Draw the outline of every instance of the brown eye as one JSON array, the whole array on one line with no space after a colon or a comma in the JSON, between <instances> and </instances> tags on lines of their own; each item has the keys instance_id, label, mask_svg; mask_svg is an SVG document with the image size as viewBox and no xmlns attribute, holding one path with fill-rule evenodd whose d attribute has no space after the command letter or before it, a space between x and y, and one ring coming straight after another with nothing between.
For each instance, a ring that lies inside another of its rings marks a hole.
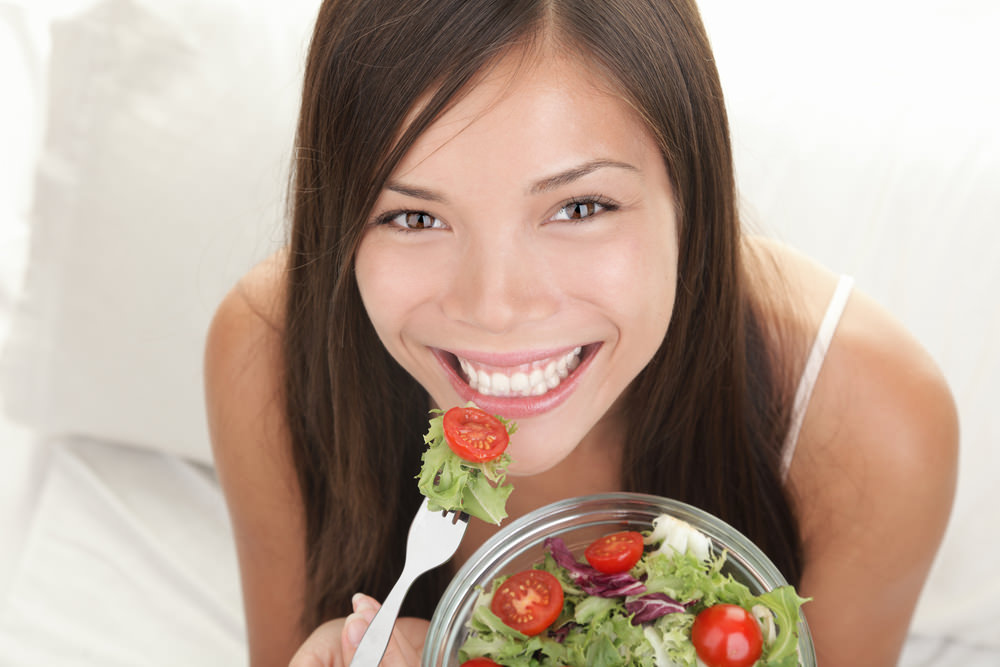
<instances>
[{"instance_id":1,"label":"brown eye","mask_svg":"<svg viewBox=\"0 0 1000 667\"><path fill-rule=\"evenodd\" d=\"M572 204L566 208L568 217L568 219L582 219L590 216L596 213L598 209L598 205L594 202L583 202Z\"/></svg>"},{"instance_id":2,"label":"brown eye","mask_svg":"<svg viewBox=\"0 0 1000 667\"><path fill-rule=\"evenodd\" d=\"M403 214L404 220L404 226L409 229L428 229L436 226L440 223L432 216L423 212L408 212Z\"/></svg>"},{"instance_id":3,"label":"brown eye","mask_svg":"<svg viewBox=\"0 0 1000 667\"><path fill-rule=\"evenodd\" d=\"M553 216L552 220L557 221L578 221L583 220L604 212L614 210L618 207L610 203L605 203L596 199L582 199L570 202L566 204Z\"/></svg>"},{"instance_id":4,"label":"brown eye","mask_svg":"<svg viewBox=\"0 0 1000 667\"><path fill-rule=\"evenodd\" d=\"M444 228L444 224L440 220L425 212L421 211L402 211L385 217L383 219L385 223L391 224L405 231L413 231Z\"/></svg>"}]
</instances>

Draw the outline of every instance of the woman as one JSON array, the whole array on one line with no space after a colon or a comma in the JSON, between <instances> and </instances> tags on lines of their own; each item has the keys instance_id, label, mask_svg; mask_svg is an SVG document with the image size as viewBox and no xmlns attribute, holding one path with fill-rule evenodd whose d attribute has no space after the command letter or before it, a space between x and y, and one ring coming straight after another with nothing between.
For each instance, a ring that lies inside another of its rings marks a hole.
<instances>
[{"instance_id":1,"label":"woman","mask_svg":"<svg viewBox=\"0 0 1000 667\"><path fill-rule=\"evenodd\" d=\"M951 396L935 365L906 331L870 299L790 249L744 234L738 223L725 106L707 39L694 4L683 0L421 0L330 0L320 10L307 64L298 139L289 247L247 275L220 306L209 335L206 358L208 408L215 455L236 535L253 665L347 665L359 638L402 567L406 532L420 499L415 482L429 408L475 402L520 424L511 446L511 518L561 498L611 490L647 491L687 501L721 517L751 537L811 602L804 608L822 665L895 665L909 621L947 521L955 484L957 424ZM454 559L412 588L383 664L417 664L426 621L449 577L496 528L473 521ZM510 389L514 371L543 367L562 358L578 367L556 387Z\"/></svg>"}]
</instances>

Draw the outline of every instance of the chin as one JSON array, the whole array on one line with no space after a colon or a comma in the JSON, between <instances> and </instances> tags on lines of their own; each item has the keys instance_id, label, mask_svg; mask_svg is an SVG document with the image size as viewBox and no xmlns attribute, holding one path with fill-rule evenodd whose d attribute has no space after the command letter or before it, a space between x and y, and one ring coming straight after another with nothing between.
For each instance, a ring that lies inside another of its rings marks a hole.
<instances>
[{"instance_id":1,"label":"chin","mask_svg":"<svg viewBox=\"0 0 1000 667\"><path fill-rule=\"evenodd\" d=\"M529 477L541 474L550 470L558 464L558 461L546 462L537 462L531 461L523 463L512 457L512 463L506 468L506 473L510 478Z\"/></svg>"},{"instance_id":2,"label":"chin","mask_svg":"<svg viewBox=\"0 0 1000 667\"><path fill-rule=\"evenodd\" d=\"M554 452L551 447L533 443L517 442L518 432L511 436L511 445L508 450L511 457L511 462L505 471L512 478L538 475L549 471L559 465L571 454L572 450L561 452Z\"/></svg>"}]
</instances>

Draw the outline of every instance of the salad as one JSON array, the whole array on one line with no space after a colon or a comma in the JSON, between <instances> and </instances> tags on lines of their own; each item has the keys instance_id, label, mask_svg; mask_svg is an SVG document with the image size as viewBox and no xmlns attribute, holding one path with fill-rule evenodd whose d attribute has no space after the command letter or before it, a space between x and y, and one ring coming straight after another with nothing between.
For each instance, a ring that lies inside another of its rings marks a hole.
<instances>
[{"instance_id":1,"label":"salad","mask_svg":"<svg viewBox=\"0 0 1000 667\"><path fill-rule=\"evenodd\" d=\"M801 605L807 601L789 585L755 596L748 587L722 572L726 559L725 551L713 555L709 538L685 522L666 514L654 519L652 529L643 533L626 531L604 536L587 547L582 560L574 556L559 537L546 539L544 561L531 569L496 579L488 589L482 590L468 624L469 634L458 653L463 667L502 665L506 667L587 666L798 667L798 627Z\"/></svg>"},{"instance_id":2,"label":"salad","mask_svg":"<svg viewBox=\"0 0 1000 667\"><path fill-rule=\"evenodd\" d=\"M432 409L433 416L424 439L429 448L422 454L422 467L418 478L418 489L429 499L428 510L460 511L497 525L507 516L506 502L513 488L506 480L505 469L511 458L506 451L510 435L516 431L516 423L497 416L493 416L470 403L463 407L455 407L445 412Z\"/></svg>"}]
</instances>

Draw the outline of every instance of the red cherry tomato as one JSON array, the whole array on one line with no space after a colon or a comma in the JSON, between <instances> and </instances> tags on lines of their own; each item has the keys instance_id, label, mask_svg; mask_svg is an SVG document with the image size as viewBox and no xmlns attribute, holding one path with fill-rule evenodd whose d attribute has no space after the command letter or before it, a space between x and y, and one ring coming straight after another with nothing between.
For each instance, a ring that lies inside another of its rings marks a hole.
<instances>
[{"instance_id":1,"label":"red cherry tomato","mask_svg":"<svg viewBox=\"0 0 1000 667\"><path fill-rule=\"evenodd\" d=\"M585 550L584 555L589 564L602 573L615 574L628 571L638 562L643 552L643 538L640 533L632 531L626 531L608 535L596 540Z\"/></svg>"},{"instance_id":2,"label":"red cherry tomato","mask_svg":"<svg viewBox=\"0 0 1000 667\"><path fill-rule=\"evenodd\" d=\"M460 667L501 667L497 663L488 658L481 657L468 660L462 663Z\"/></svg>"},{"instance_id":3,"label":"red cherry tomato","mask_svg":"<svg viewBox=\"0 0 1000 667\"><path fill-rule=\"evenodd\" d=\"M691 628L691 639L699 658L709 667L748 667L758 660L762 652L763 639L760 627L756 619L746 610L739 606L730 604L717 604L707 608L698 614Z\"/></svg>"},{"instance_id":4,"label":"red cherry tomato","mask_svg":"<svg viewBox=\"0 0 1000 667\"><path fill-rule=\"evenodd\" d=\"M471 407L455 407L446 412L443 419L444 434L447 444L460 457L471 462L483 462L498 458L505 450L509 441L507 429L500 420L480 409Z\"/></svg>"},{"instance_id":5,"label":"red cherry tomato","mask_svg":"<svg viewBox=\"0 0 1000 667\"><path fill-rule=\"evenodd\" d=\"M564 598L562 588L555 576L543 570L530 569L517 573L506 580L495 592L490 607L492 612L498 616L506 625L530 636L540 634L554 622L561 612Z\"/></svg>"}]
</instances>

